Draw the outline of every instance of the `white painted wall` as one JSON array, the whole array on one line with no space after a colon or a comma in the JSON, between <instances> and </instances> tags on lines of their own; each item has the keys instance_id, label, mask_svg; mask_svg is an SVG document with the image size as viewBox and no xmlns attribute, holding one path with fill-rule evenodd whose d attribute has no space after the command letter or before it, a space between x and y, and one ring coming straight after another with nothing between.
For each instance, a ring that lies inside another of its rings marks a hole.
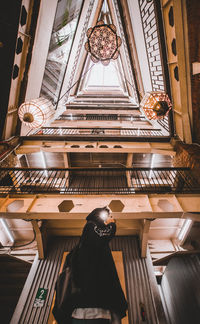
<instances>
[{"instance_id":1,"label":"white painted wall","mask_svg":"<svg viewBox=\"0 0 200 324\"><path fill-rule=\"evenodd\" d=\"M42 0L41 2L38 20L35 38L32 55L32 58L28 78L28 82L26 94L26 100L33 99L37 98L39 96L43 78L45 67L49 46L51 35L57 4L57 0Z\"/></svg>"},{"instance_id":2,"label":"white painted wall","mask_svg":"<svg viewBox=\"0 0 200 324\"><path fill-rule=\"evenodd\" d=\"M28 81L26 93L25 101L32 99L38 98L40 93L43 78L45 67L47 57L54 19L56 11L57 5L58 0L41 0L40 8L37 25L34 44L33 48L32 55L31 63L28 76ZM30 129L22 124L21 131L21 135L26 135Z\"/></svg>"},{"instance_id":3,"label":"white painted wall","mask_svg":"<svg viewBox=\"0 0 200 324\"><path fill-rule=\"evenodd\" d=\"M151 83L149 67L148 63L146 50L141 19L139 6L138 1L139 0L127 0L128 5L131 19L132 27L134 35L136 47L138 55L142 78L145 93L147 91L152 91L152 87Z\"/></svg>"}]
</instances>

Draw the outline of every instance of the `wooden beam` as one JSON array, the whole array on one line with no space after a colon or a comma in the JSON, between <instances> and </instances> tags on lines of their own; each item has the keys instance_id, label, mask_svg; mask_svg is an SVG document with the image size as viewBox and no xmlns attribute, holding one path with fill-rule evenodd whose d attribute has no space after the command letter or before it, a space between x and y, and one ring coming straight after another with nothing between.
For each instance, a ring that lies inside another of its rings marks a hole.
<instances>
[{"instance_id":1,"label":"wooden beam","mask_svg":"<svg viewBox=\"0 0 200 324\"><path fill-rule=\"evenodd\" d=\"M143 153L145 154L150 153L166 155L175 156L176 152L171 149L171 150L158 149L149 147L135 147L129 148L131 147L118 148L110 147L106 148L104 147L100 147L88 148L84 146L79 148L67 147L52 146L47 148L46 147L22 145L16 150L16 154L26 154L40 152L40 151L47 152L67 153L68 152L82 153L86 152L93 153ZM102 145L106 145L106 142L105 144Z\"/></svg>"},{"instance_id":2,"label":"wooden beam","mask_svg":"<svg viewBox=\"0 0 200 324\"><path fill-rule=\"evenodd\" d=\"M36 202L37 200L37 196L35 196L27 209L27 211L25 212L29 213Z\"/></svg>"},{"instance_id":3,"label":"wooden beam","mask_svg":"<svg viewBox=\"0 0 200 324\"><path fill-rule=\"evenodd\" d=\"M184 214L183 212L182 218L187 219L191 219L189 220L200 222L200 212L185 212Z\"/></svg>"},{"instance_id":4,"label":"wooden beam","mask_svg":"<svg viewBox=\"0 0 200 324\"><path fill-rule=\"evenodd\" d=\"M156 143L136 142L132 143L126 142L118 142L119 147L115 148L116 142L111 142L107 141L103 142L90 141L90 143L93 147L87 148L88 142L82 141L78 142L79 147L72 147L75 143L77 146L77 142L71 141L66 143L63 141L41 141L25 140L16 150L16 154L25 154L43 151L44 152L58 152L62 153L73 152L82 153L80 152L100 153L98 152L105 153L150 153L166 155L175 156L176 153L173 147L170 143L164 143L154 142ZM108 147L101 147L102 144Z\"/></svg>"},{"instance_id":5,"label":"wooden beam","mask_svg":"<svg viewBox=\"0 0 200 324\"><path fill-rule=\"evenodd\" d=\"M147 254L147 249L148 239L148 235L151 223L151 220L149 219L144 219L144 222L141 235L141 257L145 258Z\"/></svg>"},{"instance_id":6,"label":"wooden beam","mask_svg":"<svg viewBox=\"0 0 200 324\"><path fill-rule=\"evenodd\" d=\"M181 103L182 121L182 125L185 143L192 143L192 139L191 122L192 120L190 114L192 110L191 93L191 88L190 65L190 61L188 48L189 48L187 25L187 17L185 12L184 16L184 5L186 11L186 3L184 4L184 1L179 0L177 1L173 1L173 10L175 25L176 48L177 52L178 62L178 68L180 88Z\"/></svg>"},{"instance_id":7,"label":"wooden beam","mask_svg":"<svg viewBox=\"0 0 200 324\"><path fill-rule=\"evenodd\" d=\"M65 168L69 168L69 166L68 153L66 152L67 153L63 153L64 165ZM65 173L66 183L65 181L65 186L68 187L69 185L69 171L66 171Z\"/></svg>"},{"instance_id":8,"label":"wooden beam","mask_svg":"<svg viewBox=\"0 0 200 324\"><path fill-rule=\"evenodd\" d=\"M127 159L126 166L127 168L131 168L132 167L133 157L133 153L128 153L127 155ZM127 184L129 188L130 187L132 186L131 182L131 178L130 173L129 171L126 171Z\"/></svg>"},{"instance_id":9,"label":"wooden beam","mask_svg":"<svg viewBox=\"0 0 200 324\"><path fill-rule=\"evenodd\" d=\"M8 195L3 199L2 200L0 203L0 212L6 204L9 199L9 195Z\"/></svg>"},{"instance_id":10,"label":"wooden beam","mask_svg":"<svg viewBox=\"0 0 200 324\"><path fill-rule=\"evenodd\" d=\"M1 201L2 206L1 211L1 217L13 219L75 219L80 220L85 218L94 208L109 205L114 200L120 200L123 205L125 206L122 212L118 212L112 213L113 217L120 219L170 218L188 218L193 220L200 221L200 194L164 194L134 195L110 195L82 195L38 194L37 196L29 194L10 194L7 198L3 198ZM24 206L20 208L17 212L7 212L7 206L15 200L21 200L24 199ZM69 212L59 212L58 205L62 203L65 200L71 200L73 207Z\"/></svg>"},{"instance_id":11,"label":"wooden beam","mask_svg":"<svg viewBox=\"0 0 200 324\"><path fill-rule=\"evenodd\" d=\"M191 132L192 115L191 83L188 45L187 16L186 1L179 0L173 1L166 1L162 0L162 7L163 17L165 29L167 50L168 52L168 62L172 93L173 100L174 118L175 123L176 127L176 132L180 139L188 143L192 143L192 130ZM169 25L169 10L170 6L173 6L174 23L173 27ZM174 56L172 49L172 42L175 38L176 42L176 50L177 54ZM176 67L178 71L179 82L177 82L174 72Z\"/></svg>"},{"instance_id":12,"label":"wooden beam","mask_svg":"<svg viewBox=\"0 0 200 324\"><path fill-rule=\"evenodd\" d=\"M42 234L38 225L38 224L37 220L31 220L31 221L33 228L34 232L35 230L36 238L37 246L39 259L44 259L44 252L43 239Z\"/></svg>"},{"instance_id":13,"label":"wooden beam","mask_svg":"<svg viewBox=\"0 0 200 324\"><path fill-rule=\"evenodd\" d=\"M181 251L173 252L170 254L168 254L168 255L158 259L154 261L153 260L153 265L156 266L166 266L170 260L174 257L181 257L187 255L193 255L200 254L200 250L195 250L191 251L187 250L188 251Z\"/></svg>"},{"instance_id":14,"label":"wooden beam","mask_svg":"<svg viewBox=\"0 0 200 324\"><path fill-rule=\"evenodd\" d=\"M77 213L67 212L50 212L46 211L48 212L31 212L27 214L28 213L19 213L15 212L11 213L7 212L1 213L1 217L3 218L12 219L32 219L36 220L38 219L43 220L41 219L52 220L57 220L70 219L83 220L88 214L88 212ZM112 213L112 216L116 219L143 219L148 218L154 220L152 219L159 218L182 218L183 214L183 212L162 213L144 212L135 212L123 213L116 212L118 213Z\"/></svg>"}]
</instances>

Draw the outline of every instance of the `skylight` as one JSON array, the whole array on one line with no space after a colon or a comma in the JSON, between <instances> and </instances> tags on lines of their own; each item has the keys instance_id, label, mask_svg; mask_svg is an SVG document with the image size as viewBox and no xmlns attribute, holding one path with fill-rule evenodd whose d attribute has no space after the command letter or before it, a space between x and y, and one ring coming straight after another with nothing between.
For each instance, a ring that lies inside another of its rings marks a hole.
<instances>
[{"instance_id":1,"label":"skylight","mask_svg":"<svg viewBox=\"0 0 200 324\"><path fill-rule=\"evenodd\" d=\"M105 66L100 63L94 65L91 70L89 77L88 76L87 87L95 86L93 87L121 87L119 77L119 75L117 71L116 63L114 62L109 62L111 63L107 66Z\"/></svg>"},{"instance_id":2,"label":"skylight","mask_svg":"<svg viewBox=\"0 0 200 324\"><path fill-rule=\"evenodd\" d=\"M78 22L82 4L82 0L71 1L69 0L60 0L58 4L53 27L49 49L44 75L41 91L41 95L51 100L52 101L56 101L61 87L67 63L72 45Z\"/></svg>"}]
</instances>

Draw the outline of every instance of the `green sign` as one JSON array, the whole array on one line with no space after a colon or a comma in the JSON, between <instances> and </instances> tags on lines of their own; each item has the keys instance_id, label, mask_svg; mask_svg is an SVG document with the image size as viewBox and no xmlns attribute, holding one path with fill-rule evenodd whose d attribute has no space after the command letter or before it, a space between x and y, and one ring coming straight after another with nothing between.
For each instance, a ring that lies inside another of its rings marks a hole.
<instances>
[{"instance_id":1,"label":"green sign","mask_svg":"<svg viewBox=\"0 0 200 324\"><path fill-rule=\"evenodd\" d=\"M34 303L34 305L32 306L37 307L43 307L45 302L48 290L49 289L42 288L38 288L38 289Z\"/></svg>"}]
</instances>

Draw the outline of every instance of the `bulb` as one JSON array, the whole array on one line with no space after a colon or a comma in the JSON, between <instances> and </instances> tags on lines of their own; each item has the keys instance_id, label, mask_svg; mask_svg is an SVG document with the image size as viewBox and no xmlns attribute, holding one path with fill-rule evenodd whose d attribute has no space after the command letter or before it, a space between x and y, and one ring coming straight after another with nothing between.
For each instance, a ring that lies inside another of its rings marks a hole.
<instances>
[{"instance_id":1,"label":"bulb","mask_svg":"<svg viewBox=\"0 0 200 324\"><path fill-rule=\"evenodd\" d=\"M108 217L108 212L106 211L101 211L100 216L100 218L104 221L106 221Z\"/></svg>"}]
</instances>

